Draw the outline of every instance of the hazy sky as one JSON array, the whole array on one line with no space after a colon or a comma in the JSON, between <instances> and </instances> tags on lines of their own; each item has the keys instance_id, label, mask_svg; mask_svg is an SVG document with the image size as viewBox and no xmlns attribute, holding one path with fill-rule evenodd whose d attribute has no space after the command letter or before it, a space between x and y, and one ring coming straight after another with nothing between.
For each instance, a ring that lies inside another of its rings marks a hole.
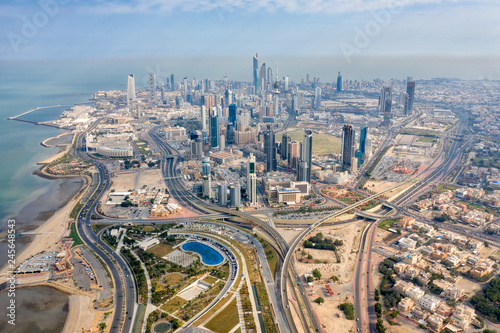
<instances>
[{"instance_id":1,"label":"hazy sky","mask_svg":"<svg viewBox=\"0 0 500 333\"><path fill-rule=\"evenodd\" d=\"M320 57L330 56L342 59L347 67L355 59L375 56L398 56L456 58L466 57L500 59L500 23L500 2L496 0L405 0L397 1L369 0L123 0L12 0L0 6L0 28L2 32L0 43L0 59L111 58L232 56L250 58L256 51L274 61L275 56Z\"/></svg>"}]
</instances>

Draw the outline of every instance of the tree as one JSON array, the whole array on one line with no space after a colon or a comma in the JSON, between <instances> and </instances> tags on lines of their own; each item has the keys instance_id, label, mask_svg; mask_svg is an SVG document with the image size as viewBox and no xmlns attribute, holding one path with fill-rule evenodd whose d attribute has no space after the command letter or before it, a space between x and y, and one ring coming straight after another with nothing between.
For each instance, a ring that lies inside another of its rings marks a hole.
<instances>
[{"instance_id":1,"label":"tree","mask_svg":"<svg viewBox=\"0 0 500 333\"><path fill-rule=\"evenodd\" d=\"M398 311L394 310L390 315L393 319L397 318L397 317L399 313Z\"/></svg>"},{"instance_id":2,"label":"tree","mask_svg":"<svg viewBox=\"0 0 500 333\"><path fill-rule=\"evenodd\" d=\"M331 280L334 282L338 281L338 277L334 275L334 276L331 277Z\"/></svg>"},{"instance_id":3,"label":"tree","mask_svg":"<svg viewBox=\"0 0 500 333\"><path fill-rule=\"evenodd\" d=\"M324 303L324 299L321 297L319 297L314 301L319 304L323 304Z\"/></svg>"},{"instance_id":4,"label":"tree","mask_svg":"<svg viewBox=\"0 0 500 333\"><path fill-rule=\"evenodd\" d=\"M317 279L319 280L322 276L321 272L318 269L314 269L312 272L313 276Z\"/></svg>"},{"instance_id":5,"label":"tree","mask_svg":"<svg viewBox=\"0 0 500 333\"><path fill-rule=\"evenodd\" d=\"M314 281L314 280L313 276L307 276L307 282L309 283Z\"/></svg>"},{"instance_id":6,"label":"tree","mask_svg":"<svg viewBox=\"0 0 500 333\"><path fill-rule=\"evenodd\" d=\"M485 247L489 247L489 242L488 241L484 241L484 245Z\"/></svg>"}]
</instances>

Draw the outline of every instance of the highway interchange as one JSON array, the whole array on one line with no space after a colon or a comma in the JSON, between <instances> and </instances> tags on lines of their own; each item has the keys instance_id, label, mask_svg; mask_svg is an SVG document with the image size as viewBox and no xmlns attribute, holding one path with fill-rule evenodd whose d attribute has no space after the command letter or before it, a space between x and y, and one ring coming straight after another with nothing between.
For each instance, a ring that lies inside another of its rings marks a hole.
<instances>
[{"instance_id":1,"label":"highway interchange","mask_svg":"<svg viewBox=\"0 0 500 333\"><path fill-rule=\"evenodd\" d=\"M448 133L443 141L443 147L437 158L446 157L432 172L419 180L413 179L385 191L369 196L355 204L341 209L304 228L290 246L273 226L271 217L268 221L263 221L248 213L212 205L202 200L186 189L179 176L178 167L180 155L157 134L158 127L149 131L150 136L163 154L162 172L169 192L181 205L207 217L233 216L245 219L253 225L259 225L275 243L274 245L282 261L277 269L274 285L280 288L274 289L274 312L278 317L280 332L298 332L288 302L292 298L299 300L306 307L299 306L299 316L303 332L323 332L322 326L313 310L304 288L298 281L298 277L293 262L293 255L298 245L312 232L327 221L350 211L368 201L379 197L398 188L410 185L412 186L392 202L384 202L398 213L410 213L403 206L426 191L432 183L440 181L455 168L471 139L461 146L462 142L459 137L467 126L466 116L459 113L460 121L455 130L455 134L448 151L445 151L445 143ZM110 175L102 162L94 159L84 152L83 132L77 138L76 153L80 158L92 162L99 172L99 182L92 190L78 216L77 228L82 239L108 266L114 281L116 307L110 332L131 332L137 305L137 296L132 272L124 259L105 244L91 229L93 214L100 215L96 208L102 196L110 184ZM371 217L377 221L364 229L356 270L354 286L355 308L356 317L361 319L355 323L357 331L370 332L375 331L375 317L371 300L370 261L376 227L380 219ZM359 172L359 179L354 183L353 190L357 190L365 172L381 153L392 141L398 129L418 117L416 115L402 123L390 128L385 139L370 161ZM118 224L132 221L108 218L101 215L98 223ZM160 223L172 222L172 218L154 221ZM135 222L147 223L147 220ZM362 305L361 299L366 299Z\"/></svg>"}]
</instances>

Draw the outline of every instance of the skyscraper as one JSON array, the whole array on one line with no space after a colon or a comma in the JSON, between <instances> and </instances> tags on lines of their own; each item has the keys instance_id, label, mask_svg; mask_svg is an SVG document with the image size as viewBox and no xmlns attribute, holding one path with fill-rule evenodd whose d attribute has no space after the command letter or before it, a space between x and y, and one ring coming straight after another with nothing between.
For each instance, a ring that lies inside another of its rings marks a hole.
<instances>
[{"instance_id":1,"label":"skyscraper","mask_svg":"<svg viewBox=\"0 0 500 333\"><path fill-rule=\"evenodd\" d=\"M287 76L285 76L284 84L284 88L285 92L288 92L289 88L289 77Z\"/></svg>"},{"instance_id":2,"label":"skyscraper","mask_svg":"<svg viewBox=\"0 0 500 333\"><path fill-rule=\"evenodd\" d=\"M237 183L230 186L230 196L231 206L234 207L241 207L241 188L239 183Z\"/></svg>"},{"instance_id":3,"label":"skyscraper","mask_svg":"<svg viewBox=\"0 0 500 333\"><path fill-rule=\"evenodd\" d=\"M272 94L273 92L273 112L274 116L278 116L279 114L279 96L280 90L279 90L278 71L278 60L276 60L276 78L273 89Z\"/></svg>"},{"instance_id":4,"label":"skyscraper","mask_svg":"<svg viewBox=\"0 0 500 333\"><path fill-rule=\"evenodd\" d=\"M127 106L130 102L134 102L136 100L135 85L134 75L133 74L129 74L128 76L127 93Z\"/></svg>"},{"instance_id":5,"label":"skyscraper","mask_svg":"<svg viewBox=\"0 0 500 333\"><path fill-rule=\"evenodd\" d=\"M305 181L310 182L311 178L312 154L312 131L308 130L304 130L304 138L300 145L300 156L299 163L297 171L297 181Z\"/></svg>"},{"instance_id":6,"label":"skyscraper","mask_svg":"<svg viewBox=\"0 0 500 333\"><path fill-rule=\"evenodd\" d=\"M206 131L207 127L207 113L206 108L203 104L201 107L201 129Z\"/></svg>"},{"instance_id":7,"label":"skyscraper","mask_svg":"<svg viewBox=\"0 0 500 333\"><path fill-rule=\"evenodd\" d=\"M339 70L337 80L337 93L341 93L342 91L342 76Z\"/></svg>"},{"instance_id":8,"label":"skyscraper","mask_svg":"<svg viewBox=\"0 0 500 333\"><path fill-rule=\"evenodd\" d=\"M236 125L237 117L237 108L236 104L232 103L234 104L230 104L229 107L228 123L235 125Z\"/></svg>"},{"instance_id":9,"label":"skyscraper","mask_svg":"<svg viewBox=\"0 0 500 333\"><path fill-rule=\"evenodd\" d=\"M352 167L352 162L354 157L355 139L355 132L351 124L347 124L343 126L343 127L341 159L342 171L351 171Z\"/></svg>"},{"instance_id":10,"label":"skyscraper","mask_svg":"<svg viewBox=\"0 0 500 333\"><path fill-rule=\"evenodd\" d=\"M174 74L171 74L170 83L171 87L171 91L174 91L175 89L174 78Z\"/></svg>"},{"instance_id":11,"label":"skyscraper","mask_svg":"<svg viewBox=\"0 0 500 333\"><path fill-rule=\"evenodd\" d=\"M187 77L184 77L183 81L184 89L184 101L187 101L188 91L188 81Z\"/></svg>"},{"instance_id":12,"label":"skyscraper","mask_svg":"<svg viewBox=\"0 0 500 333\"><path fill-rule=\"evenodd\" d=\"M255 94L259 94L260 92L260 80L259 63L258 54L257 52L253 58L253 82L255 90Z\"/></svg>"},{"instance_id":13,"label":"skyscraper","mask_svg":"<svg viewBox=\"0 0 500 333\"><path fill-rule=\"evenodd\" d=\"M270 65L267 70L267 79L266 81L269 86L273 83L272 74L272 69Z\"/></svg>"},{"instance_id":14,"label":"skyscraper","mask_svg":"<svg viewBox=\"0 0 500 333\"><path fill-rule=\"evenodd\" d=\"M359 142L359 149L357 154L358 162L358 167L362 165L365 162L367 154L366 153L367 143L368 129L367 124L365 124L361 126Z\"/></svg>"},{"instance_id":15,"label":"skyscraper","mask_svg":"<svg viewBox=\"0 0 500 333\"><path fill-rule=\"evenodd\" d=\"M264 133L264 152L266 155L266 171L269 172L276 171L277 169L276 151L275 136L274 131L270 128L269 124L267 129Z\"/></svg>"},{"instance_id":16,"label":"skyscraper","mask_svg":"<svg viewBox=\"0 0 500 333\"><path fill-rule=\"evenodd\" d=\"M315 109L319 109L321 106L321 89L320 87L316 87L315 91L314 106Z\"/></svg>"},{"instance_id":17,"label":"skyscraper","mask_svg":"<svg viewBox=\"0 0 500 333\"><path fill-rule=\"evenodd\" d=\"M252 154L251 153L247 161L247 190L249 203L252 205L256 205L257 203L257 192L256 188L257 184L256 171L256 160L254 155Z\"/></svg>"},{"instance_id":18,"label":"skyscraper","mask_svg":"<svg viewBox=\"0 0 500 333\"><path fill-rule=\"evenodd\" d=\"M203 188L203 196L206 197L211 198L211 183L210 164L210 160L208 157L204 157L202 161L202 168Z\"/></svg>"},{"instance_id":19,"label":"skyscraper","mask_svg":"<svg viewBox=\"0 0 500 333\"><path fill-rule=\"evenodd\" d=\"M383 115L383 125L387 126L390 125L391 114L392 106L392 88L390 87L383 87L381 91L380 102L380 114Z\"/></svg>"},{"instance_id":20,"label":"skyscraper","mask_svg":"<svg viewBox=\"0 0 500 333\"><path fill-rule=\"evenodd\" d=\"M155 74L153 73L149 73L149 84L150 98L153 102L156 98L156 83Z\"/></svg>"},{"instance_id":21,"label":"skyscraper","mask_svg":"<svg viewBox=\"0 0 500 333\"><path fill-rule=\"evenodd\" d=\"M410 81L406 83L408 84L407 85L408 103L406 104L405 105L404 114L407 115L411 115L413 111L414 98L415 90L415 83L414 81Z\"/></svg>"},{"instance_id":22,"label":"skyscraper","mask_svg":"<svg viewBox=\"0 0 500 333\"><path fill-rule=\"evenodd\" d=\"M211 147L214 148L219 146L220 138L220 121L216 107L212 107L212 112L210 118L210 133Z\"/></svg>"},{"instance_id":23,"label":"skyscraper","mask_svg":"<svg viewBox=\"0 0 500 333\"><path fill-rule=\"evenodd\" d=\"M260 88L261 90L265 90L266 86L266 65L267 64L263 63L260 69L259 75L260 81Z\"/></svg>"},{"instance_id":24,"label":"skyscraper","mask_svg":"<svg viewBox=\"0 0 500 333\"><path fill-rule=\"evenodd\" d=\"M281 147L280 156L282 160L286 160L288 156L287 151L288 147L288 143L291 142L291 139L289 135L285 133L282 137L282 142Z\"/></svg>"},{"instance_id":25,"label":"skyscraper","mask_svg":"<svg viewBox=\"0 0 500 333\"><path fill-rule=\"evenodd\" d=\"M300 154L300 143L296 141L293 141L288 144L287 152L287 156L288 168L293 169L297 168L297 160Z\"/></svg>"},{"instance_id":26,"label":"skyscraper","mask_svg":"<svg viewBox=\"0 0 500 333\"><path fill-rule=\"evenodd\" d=\"M218 199L219 205L223 206L227 206L227 192L228 188L226 183L223 183L218 185Z\"/></svg>"}]
</instances>

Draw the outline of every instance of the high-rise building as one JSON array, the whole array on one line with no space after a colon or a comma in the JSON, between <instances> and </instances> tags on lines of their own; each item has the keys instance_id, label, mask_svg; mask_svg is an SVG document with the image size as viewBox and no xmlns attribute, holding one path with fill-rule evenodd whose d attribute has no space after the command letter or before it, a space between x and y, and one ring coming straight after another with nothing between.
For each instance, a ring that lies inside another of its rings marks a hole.
<instances>
[{"instance_id":1,"label":"high-rise building","mask_svg":"<svg viewBox=\"0 0 500 333\"><path fill-rule=\"evenodd\" d=\"M237 119L237 108L236 104L232 103L234 104L230 104L229 107L228 123L235 125L236 125Z\"/></svg>"},{"instance_id":2,"label":"high-rise building","mask_svg":"<svg viewBox=\"0 0 500 333\"><path fill-rule=\"evenodd\" d=\"M297 170L297 181L305 181L310 182L311 178L312 156L312 131L308 130L304 130L304 138L300 145L300 153L299 164Z\"/></svg>"},{"instance_id":3,"label":"high-rise building","mask_svg":"<svg viewBox=\"0 0 500 333\"><path fill-rule=\"evenodd\" d=\"M341 159L342 171L352 171L352 162L354 157L355 157L354 153L355 145L355 131L352 125L346 123L343 127L342 144Z\"/></svg>"},{"instance_id":4,"label":"high-rise building","mask_svg":"<svg viewBox=\"0 0 500 333\"><path fill-rule=\"evenodd\" d=\"M211 147L216 148L214 147L219 147L220 141L220 121L218 113L216 107L212 107L212 112L210 118L210 133Z\"/></svg>"},{"instance_id":5,"label":"high-rise building","mask_svg":"<svg viewBox=\"0 0 500 333\"><path fill-rule=\"evenodd\" d=\"M183 81L184 89L184 101L187 101L188 91L188 81L187 77L184 77Z\"/></svg>"},{"instance_id":6,"label":"high-rise building","mask_svg":"<svg viewBox=\"0 0 500 333\"><path fill-rule=\"evenodd\" d=\"M337 93L341 93L342 91L342 76L339 70L337 80Z\"/></svg>"},{"instance_id":7,"label":"high-rise building","mask_svg":"<svg viewBox=\"0 0 500 333\"><path fill-rule=\"evenodd\" d=\"M228 187L226 183L223 183L218 185L218 201L219 205L223 206L227 206L227 193Z\"/></svg>"},{"instance_id":8,"label":"high-rise building","mask_svg":"<svg viewBox=\"0 0 500 333\"><path fill-rule=\"evenodd\" d=\"M288 144L287 152L287 156L288 168L292 169L296 169L297 167L298 162L297 161L300 155L300 143L297 141L293 141Z\"/></svg>"},{"instance_id":9,"label":"high-rise building","mask_svg":"<svg viewBox=\"0 0 500 333\"><path fill-rule=\"evenodd\" d=\"M203 189L203 196L206 197L211 198L211 179L210 164L210 160L208 157L204 157L202 161L202 169Z\"/></svg>"},{"instance_id":10,"label":"high-rise building","mask_svg":"<svg viewBox=\"0 0 500 333\"><path fill-rule=\"evenodd\" d=\"M319 109L321 106L321 89L320 87L316 87L315 90L314 107L315 109Z\"/></svg>"},{"instance_id":11,"label":"high-rise building","mask_svg":"<svg viewBox=\"0 0 500 333\"><path fill-rule=\"evenodd\" d=\"M174 78L174 74L171 74L170 81L171 91L175 91L175 85Z\"/></svg>"},{"instance_id":12,"label":"high-rise building","mask_svg":"<svg viewBox=\"0 0 500 333\"><path fill-rule=\"evenodd\" d=\"M149 84L150 98L152 101L156 100L156 83L155 74L153 73L149 73Z\"/></svg>"},{"instance_id":13,"label":"high-rise building","mask_svg":"<svg viewBox=\"0 0 500 333\"><path fill-rule=\"evenodd\" d=\"M252 205L256 205L257 203L257 191L256 187L257 187L256 164L256 160L254 155L252 154L251 153L247 161L247 191L249 203Z\"/></svg>"},{"instance_id":14,"label":"high-rise building","mask_svg":"<svg viewBox=\"0 0 500 333\"><path fill-rule=\"evenodd\" d=\"M207 111L205 106L203 104L200 109L201 113L201 128L202 130L206 130L207 128Z\"/></svg>"},{"instance_id":15,"label":"high-rise building","mask_svg":"<svg viewBox=\"0 0 500 333\"><path fill-rule=\"evenodd\" d=\"M391 111L392 109L392 88L387 86L382 88L381 92L380 101L380 114L383 115L383 125L387 126L390 125L390 121L392 117Z\"/></svg>"},{"instance_id":16,"label":"high-rise building","mask_svg":"<svg viewBox=\"0 0 500 333\"><path fill-rule=\"evenodd\" d=\"M225 92L225 105L231 105L233 102L233 95L231 90L227 89Z\"/></svg>"},{"instance_id":17,"label":"high-rise building","mask_svg":"<svg viewBox=\"0 0 500 333\"><path fill-rule=\"evenodd\" d=\"M261 90L265 90L266 86L266 65L267 64L263 63L260 69L259 75L260 81L260 88Z\"/></svg>"},{"instance_id":18,"label":"high-rise building","mask_svg":"<svg viewBox=\"0 0 500 333\"><path fill-rule=\"evenodd\" d=\"M410 81L406 83L408 84L407 85L408 103L406 104L405 105L404 114L407 115L411 115L413 111L414 98L415 90L415 83L414 81Z\"/></svg>"},{"instance_id":19,"label":"high-rise building","mask_svg":"<svg viewBox=\"0 0 500 333\"><path fill-rule=\"evenodd\" d=\"M271 90L271 89L270 85L271 86L273 82L272 73L272 69L270 65L267 70L267 79L266 81L269 86L269 89L267 90Z\"/></svg>"},{"instance_id":20,"label":"high-rise building","mask_svg":"<svg viewBox=\"0 0 500 333\"><path fill-rule=\"evenodd\" d=\"M287 76L285 76L284 84L284 88L285 92L288 92L289 88L289 77Z\"/></svg>"},{"instance_id":21,"label":"high-rise building","mask_svg":"<svg viewBox=\"0 0 500 333\"><path fill-rule=\"evenodd\" d=\"M241 188L239 184L240 183L237 183L230 186L230 203L232 207L241 207Z\"/></svg>"},{"instance_id":22,"label":"high-rise building","mask_svg":"<svg viewBox=\"0 0 500 333\"><path fill-rule=\"evenodd\" d=\"M276 171L277 169L276 150L275 138L275 134L273 130L269 127L269 124L267 129L264 133L264 152L266 155L266 171L269 172Z\"/></svg>"},{"instance_id":23,"label":"high-rise building","mask_svg":"<svg viewBox=\"0 0 500 333\"><path fill-rule=\"evenodd\" d=\"M128 76L127 91L127 106L130 102L134 102L136 100L135 85L134 75L133 74L129 74Z\"/></svg>"},{"instance_id":24,"label":"high-rise building","mask_svg":"<svg viewBox=\"0 0 500 333\"><path fill-rule=\"evenodd\" d=\"M280 89L278 78L278 60L276 63L276 81L275 81L272 93L273 93L273 112L275 116L278 116L279 114L279 94L280 92L279 87Z\"/></svg>"},{"instance_id":25,"label":"high-rise building","mask_svg":"<svg viewBox=\"0 0 500 333\"><path fill-rule=\"evenodd\" d=\"M357 155L358 163L358 167L360 167L365 162L367 154L366 152L367 144L368 129L367 124L365 124L361 126L360 132L359 145L359 149Z\"/></svg>"},{"instance_id":26,"label":"high-rise building","mask_svg":"<svg viewBox=\"0 0 500 333\"><path fill-rule=\"evenodd\" d=\"M259 94L261 89L260 88L260 81L259 62L258 54L257 52L253 58L253 83L255 90L255 94Z\"/></svg>"},{"instance_id":27,"label":"high-rise building","mask_svg":"<svg viewBox=\"0 0 500 333\"><path fill-rule=\"evenodd\" d=\"M286 160L288 156L287 150L288 152L288 145L290 141L291 143L291 138L287 133L283 134L282 139L281 147L280 156L282 160Z\"/></svg>"}]
</instances>

